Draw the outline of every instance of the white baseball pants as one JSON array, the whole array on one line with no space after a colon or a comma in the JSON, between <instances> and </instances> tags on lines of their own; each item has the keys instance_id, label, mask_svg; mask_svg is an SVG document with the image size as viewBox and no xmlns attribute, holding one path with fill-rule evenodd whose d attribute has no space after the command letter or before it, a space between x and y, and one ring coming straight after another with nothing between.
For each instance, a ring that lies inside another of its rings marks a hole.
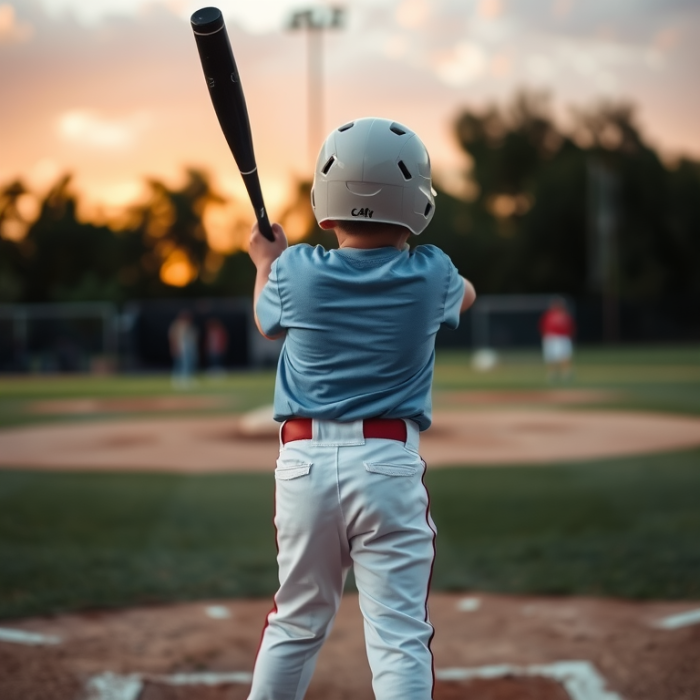
<instances>
[{"instance_id":1,"label":"white baseball pants","mask_svg":"<svg viewBox=\"0 0 700 700\"><path fill-rule=\"evenodd\" d=\"M419 431L413 421L407 421L407 442L363 437L362 421L347 423L313 420L313 439L293 441L281 446L276 471L276 525L280 585L272 612L268 616L255 666L249 700L302 700L311 679L317 656L337 613L348 568L353 565L364 624L366 646L376 700L431 700L433 686L433 660L429 646L434 632L428 618L427 599L434 557L435 526L430 515L428 494L423 482L425 465L418 453Z\"/></svg>"}]
</instances>

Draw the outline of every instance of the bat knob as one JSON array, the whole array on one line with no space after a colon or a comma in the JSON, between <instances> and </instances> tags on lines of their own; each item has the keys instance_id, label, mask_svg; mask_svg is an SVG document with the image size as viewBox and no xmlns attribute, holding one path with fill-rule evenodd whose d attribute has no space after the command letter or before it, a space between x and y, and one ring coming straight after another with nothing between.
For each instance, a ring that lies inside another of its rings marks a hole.
<instances>
[{"instance_id":1,"label":"bat knob","mask_svg":"<svg viewBox=\"0 0 700 700\"><path fill-rule=\"evenodd\" d=\"M212 7L205 7L194 12L191 17L191 24L194 31L198 34L212 34L221 30L224 26L224 21L222 13L218 8Z\"/></svg>"}]
</instances>

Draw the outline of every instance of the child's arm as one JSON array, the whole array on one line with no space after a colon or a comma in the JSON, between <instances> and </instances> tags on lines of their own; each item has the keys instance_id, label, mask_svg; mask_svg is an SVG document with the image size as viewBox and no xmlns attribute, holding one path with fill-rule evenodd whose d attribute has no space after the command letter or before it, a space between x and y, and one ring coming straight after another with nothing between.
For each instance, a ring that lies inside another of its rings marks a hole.
<instances>
[{"instance_id":1,"label":"child's arm","mask_svg":"<svg viewBox=\"0 0 700 700\"><path fill-rule=\"evenodd\" d=\"M254 291L254 313L256 325L263 336L272 339L282 336L282 333L272 337L266 335L261 328L256 310L258 300L263 289L268 280L272 264L287 248L287 239L282 227L276 223L271 226L275 238L272 242L261 235L257 222L252 229L249 244L249 255L257 270Z\"/></svg>"},{"instance_id":2,"label":"child's arm","mask_svg":"<svg viewBox=\"0 0 700 700\"><path fill-rule=\"evenodd\" d=\"M465 288L463 300L460 309L460 313L464 312L471 307L476 299L476 293L474 288L472 284L467 279L463 277L464 285Z\"/></svg>"}]
</instances>

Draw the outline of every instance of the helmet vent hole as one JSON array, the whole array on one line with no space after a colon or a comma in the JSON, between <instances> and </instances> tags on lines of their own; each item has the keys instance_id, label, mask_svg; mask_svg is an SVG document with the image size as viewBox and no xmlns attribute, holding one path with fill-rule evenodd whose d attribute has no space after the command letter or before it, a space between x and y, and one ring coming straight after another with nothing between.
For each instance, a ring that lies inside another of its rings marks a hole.
<instances>
[{"instance_id":1,"label":"helmet vent hole","mask_svg":"<svg viewBox=\"0 0 700 700\"><path fill-rule=\"evenodd\" d=\"M390 126L390 131L398 135L404 135L407 133L405 129L395 122Z\"/></svg>"},{"instance_id":2,"label":"helmet vent hole","mask_svg":"<svg viewBox=\"0 0 700 700\"><path fill-rule=\"evenodd\" d=\"M424 215L427 218L431 211L433 206L432 203L428 202L425 208Z\"/></svg>"},{"instance_id":3,"label":"helmet vent hole","mask_svg":"<svg viewBox=\"0 0 700 700\"><path fill-rule=\"evenodd\" d=\"M403 161L399 161L398 166L402 173L405 179L408 180L412 179L412 176L410 172Z\"/></svg>"},{"instance_id":4,"label":"helmet vent hole","mask_svg":"<svg viewBox=\"0 0 700 700\"><path fill-rule=\"evenodd\" d=\"M348 130L354 126L354 122L350 122L338 128L338 132L343 132Z\"/></svg>"},{"instance_id":5,"label":"helmet vent hole","mask_svg":"<svg viewBox=\"0 0 700 700\"><path fill-rule=\"evenodd\" d=\"M325 175L327 175L329 171L336 159L336 155L332 155L324 165L321 170L321 172Z\"/></svg>"}]
</instances>

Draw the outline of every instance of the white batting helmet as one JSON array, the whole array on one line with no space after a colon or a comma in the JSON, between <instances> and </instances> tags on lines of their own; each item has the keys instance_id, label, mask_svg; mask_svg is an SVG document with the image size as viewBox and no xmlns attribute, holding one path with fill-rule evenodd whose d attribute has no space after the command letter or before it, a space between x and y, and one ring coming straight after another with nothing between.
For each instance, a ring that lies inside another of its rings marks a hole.
<instances>
[{"instance_id":1,"label":"white batting helmet","mask_svg":"<svg viewBox=\"0 0 700 700\"><path fill-rule=\"evenodd\" d=\"M318 156L311 196L313 210L319 224L328 221L370 221L403 225L417 236L425 229L433 216L435 206L429 155L423 143L415 133L403 125L386 119L369 117L355 120L337 128L327 137Z\"/></svg>"}]
</instances>

